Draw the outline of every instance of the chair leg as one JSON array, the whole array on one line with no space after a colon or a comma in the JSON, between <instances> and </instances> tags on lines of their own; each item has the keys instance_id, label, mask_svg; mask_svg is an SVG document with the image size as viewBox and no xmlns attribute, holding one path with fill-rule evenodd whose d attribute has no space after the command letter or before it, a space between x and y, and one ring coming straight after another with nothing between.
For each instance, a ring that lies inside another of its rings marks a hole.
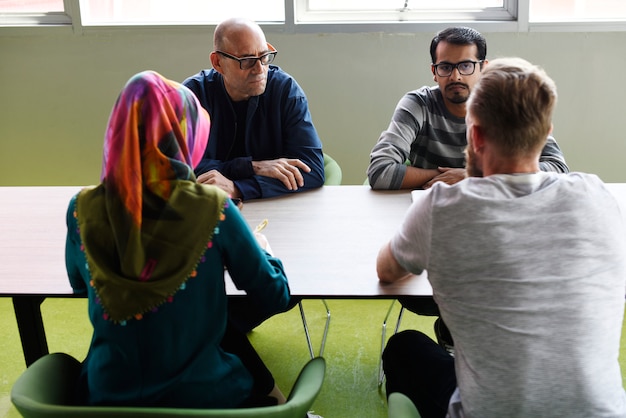
<instances>
[{"instance_id":1,"label":"chair leg","mask_svg":"<svg viewBox=\"0 0 626 418\"><path fill-rule=\"evenodd\" d=\"M379 388L382 384L384 379L384 374L382 360L382 354L385 346L386 338L386 328L388 319L396 300L394 299L391 303L388 309L387 313L385 317L382 325L381 340L381 348L379 358L379 369L378 384Z\"/></svg>"},{"instance_id":2,"label":"chair leg","mask_svg":"<svg viewBox=\"0 0 626 418\"><path fill-rule=\"evenodd\" d=\"M311 359L315 357L310 337L309 331L304 312L304 311L301 300L298 303L305 333L305 335L310 355Z\"/></svg>"},{"instance_id":3,"label":"chair leg","mask_svg":"<svg viewBox=\"0 0 626 418\"><path fill-rule=\"evenodd\" d=\"M315 357L315 355L312 344L308 327L303 307L301 300L298 304L302 320L308 347L311 359ZM331 317L331 314L329 308L325 299L322 299L322 303L323 303L326 310L326 319L324 331L319 352L319 356L322 356L324 351Z\"/></svg>"},{"instance_id":4,"label":"chair leg","mask_svg":"<svg viewBox=\"0 0 626 418\"><path fill-rule=\"evenodd\" d=\"M324 304L326 311L326 319L324 331L320 349L319 356L323 356L325 345L330 323L331 317L330 311L325 299L322 299L322 303Z\"/></svg>"},{"instance_id":5,"label":"chair leg","mask_svg":"<svg viewBox=\"0 0 626 418\"><path fill-rule=\"evenodd\" d=\"M381 347L379 359L378 387L380 388L382 386L385 377L383 368L382 357L386 341L386 328L388 319L396 300L394 299L389 307L382 326L381 341ZM400 310L394 331L395 335L399 330L404 311L403 305Z\"/></svg>"},{"instance_id":6,"label":"chair leg","mask_svg":"<svg viewBox=\"0 0 626 418\"><path fill-rule=\"evenodd\" d=\"M400 325L403 317L404 310L405 310L404 306L402 306L399 313L396 325L394 332L394 334L397 334L399 330Z\"/></svg>"}]
</instances>

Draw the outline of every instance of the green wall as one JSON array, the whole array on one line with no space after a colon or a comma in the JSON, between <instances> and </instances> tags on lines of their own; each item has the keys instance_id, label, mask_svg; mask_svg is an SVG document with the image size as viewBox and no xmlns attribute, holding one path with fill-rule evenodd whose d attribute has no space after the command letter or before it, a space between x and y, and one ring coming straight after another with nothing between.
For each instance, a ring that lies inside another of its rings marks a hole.
<instances>
[{"instance_id":1,"label":"green wall","mask_svg":"<svg viewBox=\"0 0 626 418\"><path fill-rule=\"evenodd\" d=\"M212 31L195 28L150 29L146 28L109 30L76 34L67 28L0 28L0 185L80 185L96 183L99 179L103 133L111 107L126 80L136 72L151 69L179 81L203 68L208 68ZM387 125L397 101L405 92L433 82L430 74L428 48L432 33L396 34L374 33L290 34L268 31L267 38L280 51L275 63L295 76L308 95L314 122L322 138L325 150L342 165L344 184L362 184L370 150ZM596 173L607 182L626 182L626 171L623 167L626 144L622 139L626 85L622 80L626 62L626 32L571 33L485 33L489 44L488 57L521 56L544 67L557 83L559 94L554 133L572 170Z\"/></svg>"}]
</instances>

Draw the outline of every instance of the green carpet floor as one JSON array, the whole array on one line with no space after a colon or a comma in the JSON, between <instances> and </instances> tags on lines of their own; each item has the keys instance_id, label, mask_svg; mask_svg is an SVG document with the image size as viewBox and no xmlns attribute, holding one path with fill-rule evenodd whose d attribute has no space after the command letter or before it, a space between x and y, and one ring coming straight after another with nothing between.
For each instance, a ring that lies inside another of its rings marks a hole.
<instances>
[{"instance_id":1,"label":"green carpet floor","mask_svg":"<svg viewBox=\"0 0 626 418\"><path fill-rule=\"evenodd\" d=\"M369 418L386 417L386 406L384 394L378 391L377 383L382 321L390 304L389 300L328 300L332 318L324 354L327 362L327 371L323 389L313 406L314 412L326 418ZM264 323L251 334L251 340L274 375L284 394L288 393L300 369L309 357L299 312L296 308L288 312L274 317ZM48 299L41 305L50 352L63 351L81 359L85 356L90 337L91 329L86 314L86 300ZM9 395L12 384L25 367L11 300L6 298L0 298L0 406L0 418L15 418L20 417L10 402ZM320 301L311 300L303 302L314 346L319 349L325 318L325 309ZM421 317L408 313L403 319L401 329L416 328L432 335L433 317ZM621 356L622 374L626 377L626 341L623 331ZM396 303L388 328L388 336L392 333L399 308Z\"/></svg>"}]
</instances>

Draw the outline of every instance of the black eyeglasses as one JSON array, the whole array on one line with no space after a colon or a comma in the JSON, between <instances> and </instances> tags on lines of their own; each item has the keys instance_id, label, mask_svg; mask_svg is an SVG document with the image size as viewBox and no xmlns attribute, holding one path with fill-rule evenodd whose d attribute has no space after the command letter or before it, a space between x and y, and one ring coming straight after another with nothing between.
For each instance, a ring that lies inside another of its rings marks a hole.
<instances>
[{"instance_id":1,"label":"black eyeglasses","mask_svg":"<svg viewBox=\"0 0 626 418\"><path fill-rule=\"evenodd\" d=\"M258 60L262 65L268 65L272 63L278 51L274 50L275 51L268 52L258 57L251 57L239 58L230 54L218 50L214 51L225 57L239 62L240 69L245 70L252 69L255 65Z\"/></svg>"},{"instance_id":2,"label":"black eyeglasses","mask_svg":"<svg viewBox=\"0 0 626 418\"><path fill-rule=\"evenodd\" d=\"M437 75L441 77L449 77L455 69L458 69L460 75L468 76L473 74L475 71L476 64L481 64L485 61L482 60L478 61L471 61L462 61L458 63L454 64L445 62L433 65L434 68Z\"/></svg>"}]
</instances>

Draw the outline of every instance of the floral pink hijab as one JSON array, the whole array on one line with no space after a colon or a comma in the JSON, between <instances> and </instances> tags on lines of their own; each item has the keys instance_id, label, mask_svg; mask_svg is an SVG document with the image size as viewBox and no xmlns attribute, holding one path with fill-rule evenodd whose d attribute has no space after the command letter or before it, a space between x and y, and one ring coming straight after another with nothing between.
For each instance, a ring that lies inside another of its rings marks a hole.
<instances>
[{"instance_id":1,"label":"floral pink hijab","mask_svg":"<svg viewBox=\"0 0 626 418\"><path fill-rule=\"evenodd\" d=\"M197 263L211 241L216 225L222 217L226 196L221 190L196 184L193 168L201 159L208 139L210 123L208 115L189 89L150 70L133 76L121 92L111 113L105 137L101 185L80 192L77 200L76 214L94 289L108 319L121 323L131 318L140 319L146 312L155 310L177 292L194 273Z\"/></svg>"}]
</instances>

